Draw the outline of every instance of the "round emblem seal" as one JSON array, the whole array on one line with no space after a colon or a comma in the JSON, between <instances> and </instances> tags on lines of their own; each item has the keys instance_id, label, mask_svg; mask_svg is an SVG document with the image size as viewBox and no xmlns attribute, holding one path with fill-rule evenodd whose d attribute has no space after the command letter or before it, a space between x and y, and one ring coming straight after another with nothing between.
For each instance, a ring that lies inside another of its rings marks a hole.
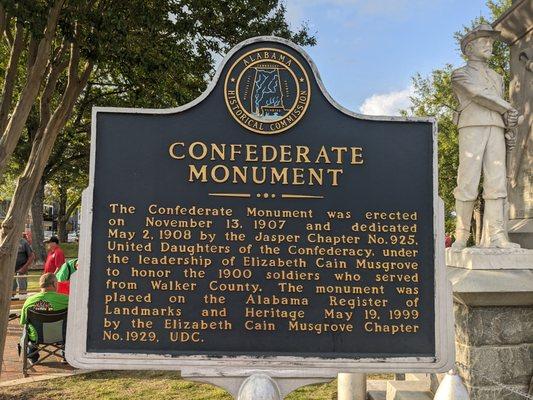
<instances>
[{"instance_id":1,"label":"round emblem seal","mask_svg":"<svg viewBox=\"0 0 533 400\"><path fill-rule=\"evenodd\" d=\"M273 48L261 48L246 53L231 65L226 76L224 90L226 105L233 118L246 129L261 134L276 134L284 131L295 125L305 113L310 100L310 90L309 80L305 70L297 59L286 52Z\"/></svg>"}]
</instances>

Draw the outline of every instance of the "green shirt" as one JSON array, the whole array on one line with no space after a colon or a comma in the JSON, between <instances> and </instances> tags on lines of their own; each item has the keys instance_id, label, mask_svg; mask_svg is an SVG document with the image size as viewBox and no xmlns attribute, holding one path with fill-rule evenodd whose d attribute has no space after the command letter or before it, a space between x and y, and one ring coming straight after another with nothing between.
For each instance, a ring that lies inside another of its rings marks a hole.
<instances>
[{"instance_id":1,"label":"green shirt","mask_svg":"<svg viewBox=\"0 0 533 400\"><path fill-rule=\"evenodd\" d=\"M78 260L79 259L75 258L64 263L55 274L58 281L59 282L69 281L71 276L75 271L76 273L76 267L75 267Z\"/></svg>"},{"instance_id":2,"label":"green shirt","mask_svg":"<svg viewBox=\"0 0 533 400\"><path fill-rule=\"evenodd\" d=\"M47 292L42 292L34 294L27 298L21 310L20 323L22 325L27 325L27 311L30 307L37 311L58 311L66 309L68 306L68 302L69 296L55 292L49 291ZM37 333L34 327L29 323L28 328L29 339L33 341L37 341Z\"/></svg>"}]
</instances>

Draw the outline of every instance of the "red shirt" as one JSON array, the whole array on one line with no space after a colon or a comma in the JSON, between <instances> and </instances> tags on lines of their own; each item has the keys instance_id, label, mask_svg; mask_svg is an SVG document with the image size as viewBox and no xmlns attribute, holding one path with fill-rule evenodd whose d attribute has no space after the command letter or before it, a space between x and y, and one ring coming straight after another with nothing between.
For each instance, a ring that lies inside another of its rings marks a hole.
<instances>
[{"instance_id":1,"label":"red shirt","mask_svg":"<svg viewBox=\"0 0 533 400\"><path fill-rule=\"evenodd\" d=\"M62 282L58 282L57 285L57 293L66 294L64 295L69 295L70 289L70 281L64 281Z\"/></svg>"},{"instance_id":2,"label":"red shirt","mask_svg":"<svg viewBox=\"0 0 533 400\"><path fill-rule=\"evenodd\" d=\"M46 262L45 262L43 274L46 273L54 273L65 261L65 257L63 252L60 247L55 247L55 249L50 251L47 256Z\"/></svg>"}]
</instances>

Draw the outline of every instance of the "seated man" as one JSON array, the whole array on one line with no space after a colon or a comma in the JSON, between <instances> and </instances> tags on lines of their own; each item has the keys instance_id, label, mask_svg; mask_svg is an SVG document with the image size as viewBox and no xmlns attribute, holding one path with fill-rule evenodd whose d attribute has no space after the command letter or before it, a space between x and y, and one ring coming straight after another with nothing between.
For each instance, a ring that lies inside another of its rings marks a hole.
<instances>
[{"instance_id":1,"label":"seated man","mask_svg":"<svg viewBox=\"0 0 533 400\"><path fill-rule=\"evenodd\" d=\"M39 280L40 292L30 296L26 300L21 310L20 323L22 325L27 325L27 310L31 308L37 311L58 311L66 309L68 306L68 296L57 293L57 279L55 275L51 273L44 273ZM37 339L37 333L34 327L33 328L30 323L28 326L28 337L31 342L35 342ZM30 361L35 362L38 360L39 355L35 354ZM30 347L30 352L32 351Z\"/></svg>"},{"instance_id":2,"label":"seated man","mask_svg":"<svg viewBox=\"0 0 533 400\"><path fill-rule=\"evenodd\" d=\"M63 264L58 270L55 274L58 282L57 292L69 295L70 289L70 280L72 275L77 271L78 267L78 259L76 258L68 261Z\"/></svg>"}]
</instances>

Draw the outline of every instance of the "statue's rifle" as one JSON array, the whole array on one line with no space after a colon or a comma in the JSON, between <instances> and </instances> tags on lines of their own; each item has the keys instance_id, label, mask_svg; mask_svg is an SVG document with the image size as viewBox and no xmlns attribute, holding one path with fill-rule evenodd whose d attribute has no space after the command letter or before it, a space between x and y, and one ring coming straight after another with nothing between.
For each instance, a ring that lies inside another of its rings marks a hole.
<instances>
[{"instance_id":1,"label":"statue's rifle","mask_svg":"<svg viewBox=\"0 0 533 400\"><path fill-rule=\"evenodd\" d=\"M513 155L512 152L517 143L518 127L522 125L525 116L519 116L518 125L506 131L505 135L507 144L507 162L506 162L508 182L512 188L516 187L523 154L527 154L527 146L529 142L529 135L531 135L531 131L525 133L522 137ZM519 61L523 63L524 67L523 73L526 74L533 72L533 46L523 51L519 54ZM521 90L522 96L522 103L525 104L524 102L525 90ZM521 80L525 81L524 75ZM507 140L508 135L512 138ZM526 128L530 130L530 125Z\"/></svg>"},{"instance_id":2,"label":"statue's rifle","mask_svg":"<svg viewBox=\"0 0 533 400\"><path fill-rule=\"evenodd\" d=\"M512 188L516 187L521 158L526 146L526 143L520 143L513 156L513 152L517 144L518 128L522 123L525 118L521 115L518 119L517 125L511 128L506 129L505 135L507 155L506 156L506 164L507 176L509 183Z\"/></svg>"}]
</instances>

